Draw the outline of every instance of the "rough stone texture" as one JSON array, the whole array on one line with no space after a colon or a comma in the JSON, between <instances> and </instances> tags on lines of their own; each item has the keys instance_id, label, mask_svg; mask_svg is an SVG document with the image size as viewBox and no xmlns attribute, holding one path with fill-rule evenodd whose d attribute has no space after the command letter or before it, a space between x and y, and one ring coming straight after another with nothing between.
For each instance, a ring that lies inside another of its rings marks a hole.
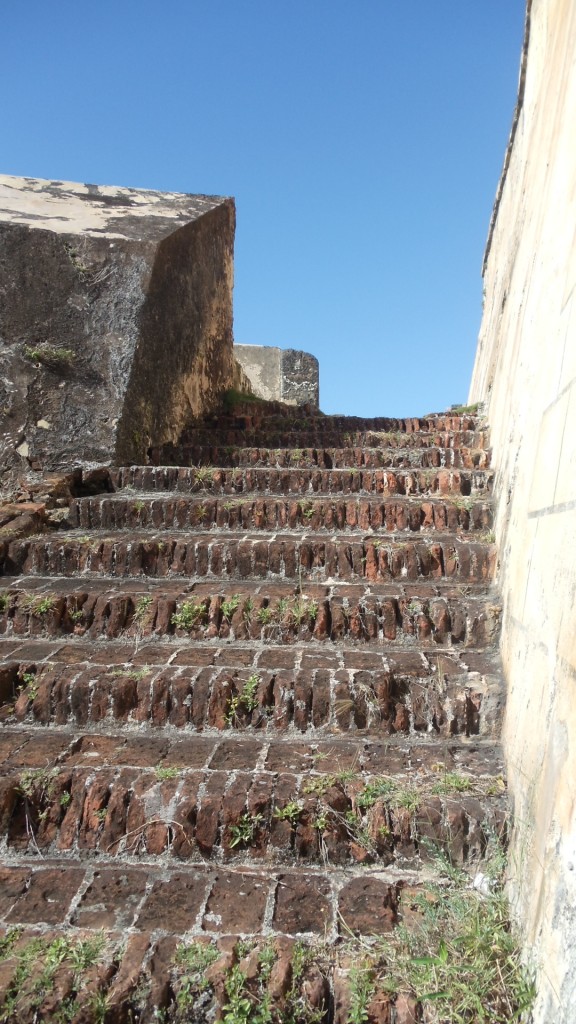
<instances>
[{"instance_id":1,"label":"rough stone texture","mask_svg":"<svg viewBox=\"0 0 576 1024\"><path fill-rule=\"evenodd\" d=\"M576 776L576 705L573 697L576 678L576 473L576 249L574 233L576 218L576 8L572 0L531 0L528 13L518 106L492 223L484 270L485 303L470 401L485 400L492 428L497 499L496 532L501 556L500 585L503 601L502 653L508 691L504 739L516 820L512 849L511 883L528 955L537 967L538 997L533 1019L539 1024L552 1020L572 1024L576 1003L576 819L574 813L574 780Z\"/></svg>"},{"instance_id":2,"label":"rough stone texture","mask_svg":"<svg viewBox=\"0 0 576 1024\"><path fill-rule=\"evenodd\" d=\"M254 394L269 401L279 401L289 405L308 405L314 409L319 407L319 362L314 356L298 350L290 349L285 350L270 346L236 345L234 349L235 356L251 383Z\"/></svg>"},{"instance_id":3,"label":"rough stone texture","mask_svg":"<svg viewBox=\"0 0 576 1024\"><path fill-rule=\"evenodd\" d=\"M176 439L186 421L213 405L224 388L242 386L243 376L234 361L232 337L232 267L235 215L234 200L3 176L0 180L0 401L1 408L0 465L17 470L69 467L76 462L143 461L148 445Z\"/></svg>"}]
</instances>

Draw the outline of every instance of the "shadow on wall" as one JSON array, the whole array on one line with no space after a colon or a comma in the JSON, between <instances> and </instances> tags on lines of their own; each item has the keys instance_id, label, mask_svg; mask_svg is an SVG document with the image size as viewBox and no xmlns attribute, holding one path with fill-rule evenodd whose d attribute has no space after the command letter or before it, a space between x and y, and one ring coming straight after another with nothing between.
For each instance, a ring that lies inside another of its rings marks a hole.
<instances>
[{"instance_id":1,"label":"shadow on wall","mask_svg":"<svg viewBox=\"0 0 576 1024\"><path fill-rule=\"evenodd\" d=\"M233 352L232 325L232 300L234 211L232 203L225 203L165 238L159 245L152 269L146 300L140 314L140 336L133 360L118 428L115 458L116 463L144 462L147 447L176 441L189 420L212 409L224 390L239 385L239 375Z\"/></svg>"}]
</instances>

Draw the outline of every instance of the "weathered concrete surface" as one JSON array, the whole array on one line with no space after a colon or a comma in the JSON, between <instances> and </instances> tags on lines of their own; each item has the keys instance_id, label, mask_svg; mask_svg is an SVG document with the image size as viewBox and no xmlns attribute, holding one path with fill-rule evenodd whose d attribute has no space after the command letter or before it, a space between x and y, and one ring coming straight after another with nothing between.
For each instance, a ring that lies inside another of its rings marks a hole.
<instances>
[{"instance_id":1,"label":"weathered concrete surface","mask_svg":"<svg viewBox=\"0 0 576 1024\"><path fill-rule=\"evenodd\" d=\"M235 357L249 379L254 393L259 397L271 401L280 401L290 405L309 405L316 409L319 405L319 367L318 360L310 354L297 350L289 349L285 350L272 346L236 345L234 349Z\"/></svg>"},{"instance_id":2,"label":"weathered concrete surface","mask_svg":"<svg viewBox=\"0 0 576 1024\"><path fill-rule=\"evenodd\" d=\"M232 323L233 250L235 211L232 199L0 176L0 183L0 464L5 470L50 469L82 462L143 461L149 443L176 440L188 419L209 409L223 389L242 384L233 356Z\"/></svg>"},{"instance_id":3,"label":"weathered concrete surface","mask_svg":"<svg viewBox=\"0 0 576 1024\"><path fill-rule=\"evenodd\" d=\"M487 401L497 472L497 536L501 553L500 581L504 610L502 649L508 688L508 710L504 738L516 819L512 884L527 947L538 965L538 999L534 1021L573 1024L576 1012L576 708L574 697L576 678L576 252L574 229L576 221L576 7L571 0L533 0L530 6L519 103L490 237L485 268L485 306L470 399Z\"/></svg>"}]
</instances>

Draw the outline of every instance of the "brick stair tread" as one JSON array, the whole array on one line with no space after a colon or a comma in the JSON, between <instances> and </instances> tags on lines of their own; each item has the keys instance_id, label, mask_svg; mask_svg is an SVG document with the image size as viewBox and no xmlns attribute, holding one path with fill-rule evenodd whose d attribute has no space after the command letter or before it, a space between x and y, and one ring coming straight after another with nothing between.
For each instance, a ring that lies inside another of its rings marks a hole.
<instances>
[{"instance_id":1,"label":"brick stair tread","mask_svg":"<svg viewBox=\"0 0 576 1024\"><path fill-rule=\"evenodd\" d=\"M484 648L460 650L440 647L424 652L398 645L385 648L375 642L363 644L343 641L336 644L317 642L255 646L252 641L214 642L191 642L187 637L163 638L88 639L83 637L4 639L0 641L0 664L16 661L41 663L59 661L63 664L125 665L162 667L167 664L201 667L214 665L255 669L291 669L315 665L324 668L379 671L389 668L406 675L423 673L440 656L442 660L442 672L449 675L468 671L488 675L497 675L499 664L498 652Z\"/></svg>"},{"instance_id":2,"label":"brick stair tread","mask_svg":"<svg viewBox=\"0 0 576 1024\"><path fill-rule=\"evenodd\" d=\"M181 860L265 863L325 862L325 867L360 863L420 867L427 861L418 848L422 837L439 844L451 843L461 862L480 857L490 832L503 828L501 757L496 745L456 742L406 743L359 740L344 743L333 740L309 744L241 735L216 739L206 736L178 740L164 736L84 733L80 739L60 730L8 730L0 735L0 759L4 765L0 790L0 820L8 822L7 853L76 854L81 857L114 855L138 860L168 854ZM234 828L255 819L253 831L240 842ZM282 818L282 809L298 807L297 817ZM378 830L385 823L385 837Z\"/></svg>"},{"instance_id":3,"label":"brick stair tread","mask_svg":"<svg viewBox=\"0 0 576 1024\"><path fill-rule=\"evenodd\" d=\"M397 496L388 498L360 495L326 498L313 493L299 500L282 495L272 494L239 498L229 502L212 496L141 492L137 502L131 493L120 492L109 496L77 499L71 506L70 522L79 529L98 529L122 531L146 528L155 530L186 531L209 528L211 533L250 529L259 533L280 529L307 532L311 529L327 535L351 535L367 529L406 536L439 535L448 532L466 536L489 531L492 526L492 505L484 499L461 499L433 496L428 499Z\"/></svg>"},{"instance_id":4,"label":"brick stair tread","mask_svg":"<svg viewBox=\"0 0 576 1024\"><path fill-rule=\"evenodd\" d=\"M156 452L151 464L162 468L163 461L170 468L183 467L214 466L220 468L250 468L285 469L304 468L321 470L348 471L353 468L388 469L448 468L466 470L488 471L491 463L491 450L486 444L486 438L463 437L441 438L410 435L399 443L386 445L377 443L375 438L368 437L361 443L352 442L347 445L307 446L297 449L286 447L268 447L261 445L223 445L212 437L200 438L198 442L166 447ZM128 477L131 466L113 471L113 479L124 479Z\"/></svg>"},{"instance_id":5,"label":"brick stair tread","mask_svg":"<svg viewBox=\"0 0 576 1024\"><path fill-rule=\"evenodd\" d=\"M360 428L415 433L428 429L476 429L477 424L484 424L485 420L483 414L476 412L459 413L446 410L417 417L390 417L384 416L360 417L351 415L325 414L292 406L281 406L276 403L267 403L257 406L245 402L243 408L219 416L219 422L226 424L248 417L255 422L275 426L281 423L299 427L304 419L311 425L322 425L345 430ZM214 421L212 416L206 416L206 422Z\"/></svg>"},{"instance_id":6,"label":"brick stair tread","mask_svg":"<svg viewBox=\"0 0 576 1024\"><path fill-rule=\"evenodd\" d=\"M413 466L388 468L356 465L352 464L343 468L325 468L295 465L288 467L252 466L230 467L217 465L211 466L161 466L131 467L111 473L111 480L116 489L138 494L142 491L153 493L191 493L210 495L221 495L238 498L247 493L276 493L280 498L290 494L324 495L327 501L335 495L363 493L367 495L375 493L387 498L409 494L415 497L438 496L449 499L451 495L481 497L489 496L494 476L493 469L443 466L423 467ZM202 469L210 471L211 476L201 473Z\"/></svg>"},{"instance_id":7,"label":"brick stair tread","mask_svg":"<svg viewBox=\"0 0 576 1024\"><path fill-rule=\"evenodd\" d=\"M301 780L289 775L253 774L243 770L181 773L180 778L158 781L157 772L139 767L99 768L65 768L52 777L52 797L38 799L18 796L20 782L33 789L33 770L20 770L3 781L3 804L11 809L10 827L5 838L8 855L75 856L84 861L112 857L119 863L161 862L239 866L337 870L353 870L359 865L421 872L427 857L419 852L423 840L442 848L452 845L454 864L478 863L492 833L501 832L505 822L505 804L499 780L484 778L466 794L436 792L444 784L431 782L420 792L423 781L401 776L394 781L398 795L371 799L372 790L388 783L381 778L367 779L363 790L372 806L366 811L354 806L354 798L341 783L315 776ZM296 804L298 817L292 822L276 815ZM255 831L237 847L235 837L243 826ZM70 795L69 811L58 805L64 794ZM312 786L321 787L322 796L310 790ZM396 804L396 798L409 802L407 807Z\"/></svg>"},{"instance_id":8,"label":"brick stair tread","mask_svg":"<svg viewBox=\"0 0 576 1024\"><path fill-rule=\"evenodd\" d=\"M309 577L313 581L433 577L447 576L468 582L492 579L496 554L492 540L454 538L454 534L439 534L407 540L400 534L381 537L360 532L349 537L308 532L264 531L257 535L244 531L178 533L140 530L132 534L96 531L86 540L73 531L12 541L5 556L5 571L45 575L47 571L55 575L134 577L141 576L202 578L236 578L297 579Z\"/></svg>"},{"instance_id":9,"label":"brick stair tread","mask_svg":"<svg viewBox=\"0 0 576 1024\"><path fill-rule=\"evenodd\" d=\"M476 777L498 777L504 774L504 762L500 741L480 737L454 736L443 740L422 736L405 737L398 735L377 739L359 735L353 738L336 735L309 740L280 734L272 737L245 731L183 736L174 732L162 733L143 724L136 733L118 728L106 731L85 729L80 735L66 726L34 726L17 724L4 726L0 732L0 763L6 773L27 768L44 768L51 761L61 767L123 767L151 769L166 765L189 770L236 770L240 767L248 772L312 774L319 777L352 768L367 778L384 774L418 772L437 779L441 770L470 772Z\"/></svg>"},{"instance_id":10,"label":"brick stair tread","mask_svg":"<svg viewBox=\"0 0 576 1024\"><path fill-rule=\"evenodd\" d=\"M335 641L347 637L368 643L371 638L387 645L420 643L426 650L456 646L470 647L494 639L500 622L500 607L485 584L458 588L439 579L438 585L360 584L304 585L303 590L286 583L186 583L161 585L160 580L114 584L114 579L79 580L75 578L16 577L5 580L4 609L0 616L0 631L8 636L101 635L113 638L128 632L133 638L188 634L195 639L250 639L268 644L280 639L287 643L299 639ZM191 620L178 622L188 611Z\"/></svg>"},{"instance_id":11,"label":"brick stair tread","mask_svg":"<svg viewBox=\"0 0 576 1024\"><path fill-rule=\"evenodd\" d=\"M294 422L269 420L260 422L248 417L238 417L227 424L221 422L216 426L204 423L187 428L180 437L178 444L184 446L201 443L226 446L275 447L340 447L363 444L374 447L386 442L386 435L404 434L409 438L419 439L422 435L439 433L452 436L455 444L469 444L484 447L486 443L485 426L471 421L446 423L424 423L414 430L405 431L392 424L363 421L336 424L324 420L311 425L303 425L301 421ZM170 449L171 443L159 447L160 451Z\"/></svg>"},{"instance_id":12,"label":"brick stair tread","mask_svg":"<svg viewBox=\"0 0 576 1024\"><path fill-rule=\"evenodd\" d=\"M44 593L66 594L86 591L88 581L90 593L139 595L144 594L181 596L237 593L238 584L247 595L278 596L285 594L300 594L300 586L291 580L274 583L257 579L237 580L202 580L189 582L176 578L166 580L150 577L119 580L113 577L100 576L85 582L81 577L76 584L69 576L45 575L6 575L0 577L0 593L18 591L24 594L36 595ZM467 598L472 600L497 599L491 581L473 582L464 586L444 577L432 580L420 579L415 581L395 580L387 582L378 580L361 582L347 581L313 582L306 580L301 589L315 598L336 597L358 600L365 596L388 597L410 600L414 598L425 601L438 597L458 599Z\"/></svg>"},{"instance_id":13,"label":"brick stair tread","mask_svg":"<svg viewBox=\"0 0 576 1024\"><path fill-rule=\"evenodd\" d=\"M74 728L123 727L137 731L144 723L188 733L207 730L295 735L364 734L381 738L393 734L429 734L448 738L456 734L493 735L499 709L500 682L493 658L485 652L465 651L465 659L449 651L396 650L377 655L359 650L295 651L289 647L255 651L252 645L216 648L181 645L167 658L167 644L116 644L112 641L87 646L83 641L58 646L44 641L9 647L0 678L2 703L0 711L4 721L68 724ZM244 696L252 686L249 702Z\"/></svg>"},{"instance_id":14,"label":"brick stair tread","mask_svg":"<svg viewBox=\"0 0 576 1024\"><path fill-rule=\"evenodd\" d=\"M418 876L408 870L362 868L361 874L351 877L341 869L275 867L206 865L137 865L102 859L90 864L73 858L37 860L20 857L0 869L3 886L0 926L70 927L83 930L109 928L131 938L138 934L216 938L220 936L293 935L322 938L333 944L345 932L347 918L361 935L389 929L398 919L403 886L416 886ZM388 928L382 910L390 908Z\"/></svg>"}]
</instances>

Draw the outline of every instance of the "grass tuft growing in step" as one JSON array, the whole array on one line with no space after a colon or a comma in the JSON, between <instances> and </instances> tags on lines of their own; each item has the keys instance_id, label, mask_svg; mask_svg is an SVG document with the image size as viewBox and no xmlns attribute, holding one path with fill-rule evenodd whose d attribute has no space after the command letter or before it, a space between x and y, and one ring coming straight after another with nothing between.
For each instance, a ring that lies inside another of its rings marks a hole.
<instances>
[{"instance_id":1,"label":"grass tuft growing in step","mask_svg":"<svg viewBox=\"0 0 576 1024\"><path fill-rule=\"evenodd\" d=\"M376 991L391 995L403 993L416 1000L420 1011L418 1019L430 1024L507 1024L524 1019L533 1004L536 992L533 979L521 961L519 943L510 923L508 902L503 889L505 854L495 842L493 856L482 865L482 872L473 877L452 864L444 853L435 851L436 880L414 890L407 906L406 895L402 899L404 916L409 909L410 925L401 922L392 932L376 939L354 939L346 945L346 956L353 957L356 965L350 972L350 982L359 997L365 992L367 1000ZM363 1019L357 1006L356 1020ZM360 970L366 984L357 976Z\"/></svg>"}]
</instances>

